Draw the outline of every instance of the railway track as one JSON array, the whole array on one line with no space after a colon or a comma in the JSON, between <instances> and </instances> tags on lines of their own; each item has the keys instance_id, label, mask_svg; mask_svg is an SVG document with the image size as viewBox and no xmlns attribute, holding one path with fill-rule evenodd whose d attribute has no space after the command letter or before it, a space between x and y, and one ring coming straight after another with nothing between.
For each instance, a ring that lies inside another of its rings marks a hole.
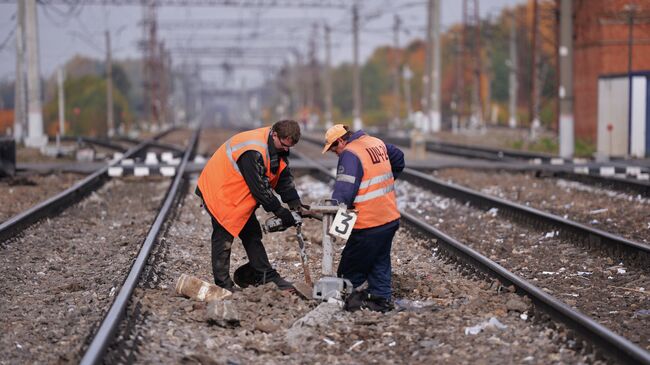
<instances>
[{"instance_id":1,"label":"railway track","mask_svg":"<svg viewBox=\"0 0 650 365\"><path fill-rule=\"evenodd\" d=\"M1 346L8 351L1 363L64 362L77 362L80 350L88 333L98 322L115 295L138 250L139 244L146 234L143 225L153 218L168 185L168 180L160 178L107 180L106 167L83 181L91 185L78 185L68 191L72 196L64 197L64 192L36 206L47 210L30 209L37 216L19 215L32 222L13 227L11 239L4 241L0 253L3 281L0 285L0 310L5 324L0 339ZM147 144L146 140L130 152L139 153ZM88 197L81 201L81 192ZM56 348L49 348L49 343L56 344Z\"/></svg>"},{"instance_id":2,"label":"railway track","mask_svg":"<svg viewBox=\"0 0 650 365\"><path fill-rule=\"evenodd\" d=\"M547 154L483 147L462 145L428 140L426 144L426 150L434 153L457 156L473 159L508 163L482 167L486 170L533 171L552 176L631 193L641 194L646 197L650 197L650 182L648 182L648 175L650 167L625 164L621 161L613 161L607 164L599 164L590 162L585 159L575 159L567 160ZM399 137L384 135L377 135L387 142L406 147L411 146L411 139L406 137ZM306 137L312 141L319 143L321 141ZM625 173L632 170L631 174Z\"/></svg>"},{"instance_id":3,"label":"railway track","mask_svg":"<svg viewBox=\"0 0 650 365\"><path fill-rule=\"evenodd\" d=\"M217 326L207 317L205 304L174 296L171 292L175 281L181 273L191 273L209 280L209 220L185 182L190 177L179 171L169 190L181 195L166 198L162 211L158 213L127 279L121 287L114 303L84 356L82 363L142 361L164 363L220 361L249 362L360 361L402 361L407 355L415 361L451 363L480 361L598 363L600 352L624 362L650 363L650 355L632 342L614 334L606 328L506 270L500 265L450 237L426 221L426 214L403 211L404 222L412 228L400 230L394 246L395 296L402 300L402 311L381 315L365 312L351 314L340 312L318 326L306 329L304 338L292 336L292 324L313 309L315 305L267 287L249 288L232 296L231 302L240 312L238 327ZM286 233L264 237L269 257L280 272L294 280L301 278L296 239ZM306 176L297 180L299 189L313 200L329 197L329 187ZM320 224L306 224L304 232L311 243L308 248L313 261L319 256ZM245 262L243 248L233 244L233 269ZM327 181L332 176L329 170L313 165L306 170ZM581 340L572 339L572 330L582 334ZM184 168L191 153L188 149L182 163ZM534 306L514 292L530 297ZM318 262L312 262L313 271L319 271ZM174 213L174 219L165 223L165 218ZM548 322L548 314L556 321ZM410 189L409 195L419 193Z\"/></svg>"},{"instance_id":4,"label":"railway track","mask_svg":"<svg viewBox=\"0 0 650 365\"><path fill-rule=\"evenodd\" d=\"M478 252L485 252L485 247L480 247L478 251L458 241L430 224L431 221L435 222L443 216L439 211L427 210L420 210L416 203L414 209L402 210L403 220L412 226L436 238L437 242L451 256L492 277L496 277L504 286L515 285L517 291L531 298L534 303L555 318L581 334L597 345L624 362L637 363L649 363L650 353L605 327L595 320L570 307L561 300L546 294L549 289L543 290L531 284L522 277L507 270L502 266ZM460 187L450 185L413 170L406 169L400 178L425 186L427 189L458 199L463 203L470 202L488 211L495 208L510 210L511 214L522 215L528 223L538 220L542 226L549 224L571 233L576 237L586 238L593 244L606 244L615 246L619 252L625 252L629 257L640 260L641 269L631 274L642 280L637 280L641 285L650 283L645 277L648 259L649 247L617 237L606 232L599 232L562 219L499 199L494 198ZM623 315L625 308L642 308L647 299L645 292L629 302L622 303L605 291L611 286L605 285L597 289L591 298L604 306L597 314L601 322L604 316L608 324L616 325L617 329L628 337L634 337L645 346L648 346L648 335L644 325L633 326L634 319ZM469 231L465 237L473 235L488 236L494 232L469 229L472 223L461 225L464 231ZM411 189L397 191L409 196L418 195L417 191ZM328 169L321 169L321 176L334 177ZM508 266L508 258L502 260L490 254L490 257ZM432 198L431 194L422 198L425 202ZM548 287L553 287L553 281L543 283ZM497 234L498 240L507 235ZM532 276L533 281L538 282L538 278ZM621 324L630 324L633 329ZM511 224L507 229L513 229Z\"/></svg>"},{"instance_id":5,"label":"railway track","mask_svg":"<svg viewBox=\"0 0 650 365\"><path fill-rule=\"evenodd\" d=\"M109 179L107 174L110 164L99 169L70 187L53 196L10 218L0 224L0 242L4 241L17 235L25 228L43 218L52 216L79 200L88 194L102 186ZM161 133L149 140L142 142L131 148L124 154L124 158L130 158L142 153L152 142L163 137L173 130L169 130Z\"/></svg>"}]
</instances>

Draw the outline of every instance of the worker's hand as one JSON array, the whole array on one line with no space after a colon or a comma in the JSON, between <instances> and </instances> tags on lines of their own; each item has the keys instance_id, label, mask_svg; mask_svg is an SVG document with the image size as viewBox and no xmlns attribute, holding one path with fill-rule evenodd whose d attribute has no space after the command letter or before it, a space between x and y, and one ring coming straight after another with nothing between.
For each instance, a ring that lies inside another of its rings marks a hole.
<instances>
[{"instance_id":1,"label":"worker's hand","mask_svg":"<svg viewBox=\"0 0 650 365\"><path fill-rule=\"evenodd\" d=\"M304 210L309 210L310 208L310 206L302 203L300 199L296 199L287 203L290 209L296 211L300 213L301 212Z\"/></svg>"},{"instance_id":2,"label":"worker's hand","mask_svg":"<svg viewBox=\"0 0 650 365\"><path fill-rule=\"evenodd\" d=\"M291 212L291 211L283 207L278 208L274 213L278 218L280 218L284 227L291 227L296 225L296 221Z\"/></svg>"}]
</instances>

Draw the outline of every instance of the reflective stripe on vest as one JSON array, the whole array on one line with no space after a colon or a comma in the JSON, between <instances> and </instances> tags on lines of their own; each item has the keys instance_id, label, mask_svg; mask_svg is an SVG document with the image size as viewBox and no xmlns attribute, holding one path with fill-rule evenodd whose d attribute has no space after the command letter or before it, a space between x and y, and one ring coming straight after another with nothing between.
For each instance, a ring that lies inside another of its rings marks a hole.
<instances>
[{"instance_id":1,"label":"reflective stripe on vest","mask_svg":"<svg viewBox=\"0 0 650 365\"><path fill-rule=\"evenodd\" d=\"M255 145L261 147L265 150L266 156L266 160L267 162L270 158L267 144L256 141L246 141L238 144L233 147L231 146L231 142L232 138L226 142L226 154L232 166L237 172L241 174L240 170L233 156L233 152L235 152L242 148L252 145Z\"/></svg>"},{"instance_id":2,"label":"reflective stripe on vest","mask_svg":"<svg viewBox=\"0 0 650 365\"><path fill-rule=\"evenodd\" d=\"M373 199L383 196L393 191L394 191L394 185L392 184L390 185L385 187L362 195L357 195L357 196L354 201L356 203L364 202Z\"/></svg>"},{"instance_id":3,"label":"reflective stripe on vest","mask_svg":"<svg viewBox=\"0 0 650 365\"><path fill-rule=\"evenodd\" d=\"M363 175L353 204L358 213L358 218L355 224L354 229L362 229L376 227L393 221L400 218L399 211L397 207L394 190L394 181L392 171L385 144L381 140L367 135L363 135L347 144L345 150L351 152L358 157L363 169ZM338 174L337 180L354 183L356 179L351 175Z\"/></svg>"}]
</instances>

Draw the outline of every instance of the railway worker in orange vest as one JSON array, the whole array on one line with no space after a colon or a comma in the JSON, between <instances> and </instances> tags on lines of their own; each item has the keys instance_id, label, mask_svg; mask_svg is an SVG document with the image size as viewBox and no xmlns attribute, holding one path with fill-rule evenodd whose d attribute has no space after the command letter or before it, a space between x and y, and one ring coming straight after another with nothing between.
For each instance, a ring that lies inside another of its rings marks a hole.
<instances>
[{"instance_id":1,"label":"railway worker in orange vest","mask_svg":"<svg viewBox=\"0 0 650 365\"><path fill-rule=\"evenodd\" d=\"M277 121L272 127L265 127L243 132L235 135L219 147L208 162L200 175L196 192L202 199L211 217L213 229L211 238L212 246L212 266L215 284L232 291L237 289L230 275L230 262L231 246L235 236L241 239L249 261L246 265L246 277L252 277L253 281L246 284L262 284L273 281L280 289L293 289L292 284L281 277L272 267L262 242L262 231L254 212L260 204L267 212L272 212L282 220L284 226L289 227L294 226L296 222L289 209L285 208L274 194L274 190L291 209L298 210L304 207L295 188L288 164L289 149L299 141L301 134L298 122L291 120Z\"/></svg>"},{"instance_id":2,"label":"railway worker in orange vest","mask_svg":"<svg viewBox=\"0 0 650 365\"><path fill-rule=\"evenodd\" d=\"M346 301L346 309L353 311L362 308L384 312L392 309L391 294L391 267L390 254L393 238L399 226L400 214L397 207L394 189L394 181L405 167L403 152L393 145L385 143L379 139L368 135L362 131L352 132L345 126L338 124L328 129L325 136L326 142L323 152L332 151L339 157L336 178L332 198L346 204L348 208L357 210L357 218L351 234L342 253L337 275L349 279L355 288L367 281L368 285L367 290L354 292Z\"/></svg>"}]
</instances>

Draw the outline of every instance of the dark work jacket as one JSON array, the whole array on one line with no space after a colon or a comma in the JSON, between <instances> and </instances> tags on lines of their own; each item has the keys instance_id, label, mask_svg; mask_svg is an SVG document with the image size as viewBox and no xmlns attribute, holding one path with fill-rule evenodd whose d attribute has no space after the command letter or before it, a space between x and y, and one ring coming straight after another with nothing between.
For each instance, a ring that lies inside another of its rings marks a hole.
<instances>
[{"instance_id":1,"label":"dark work jacket","mask_svg":"<svg viewBox=\"0 0 650 365\"><path fill-rule=\"evenodd\" d=\"M281 204L273 193L273 189L279 194L283 202L287 203L299 199L288 164L288 160L289 152L279 151L274 146L272 137L270 134L267 141L269 153L271 173L276 173L279 168L280 159L286 160L287 166L280 175L275 189L272 188L267 176L262 155L256 151L248 151L242 154L237 161L237 164L247 185L256 201L268 212L273 212L280 208Z\"/></svg>"}]
</instances>

